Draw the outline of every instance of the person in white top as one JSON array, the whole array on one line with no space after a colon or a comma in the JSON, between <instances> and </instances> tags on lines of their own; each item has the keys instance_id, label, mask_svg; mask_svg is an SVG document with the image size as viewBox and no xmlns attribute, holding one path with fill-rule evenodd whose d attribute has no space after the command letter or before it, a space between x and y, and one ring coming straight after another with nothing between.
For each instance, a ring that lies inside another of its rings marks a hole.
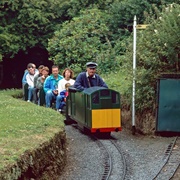
<instances>
[{"instance_id":1,"label":"person in white top","mask_svg":"<svg viewBox=\"0 0 180 180\"><path fill-rule=\"evenodd\" d=\"M60 93L66 89L65 86L68 82L71 86L74 85L75 80L72 78L74 77L74 73L70 68L66 68L63 72L62 74L64 78L59 81L58 84L58 95L56 101L56 109L59 110L60 108L61 97L62 98L60 94Z\"/></svg>"},{"instance_id":2,"label":"person in white top","mask_svg":"<svg viewBox=\"0 0 180 180\"><path fill-rule=\"evenodd\" d=\"M34 86L34 77L38 74L37 70L36 72L34 67L30 67L32 68L29 68L29 71L27 75L26 74L26 78L28 86L28 100L26 101L30 102L32 99L33 92Z\"/></svg>"},{"instance_id":3,"label":"person in white top","mask_svg":"<svg viewBox=\"0 0 180 180\"><path fill-rule=\"evenodd\" d=\"M74 73L70 68L66 68L63 72L62 74L64 78L59 81L58 84L58 93L59 95L61 91L65 90L65 85L66 83L70 83L72 87L72 85L74 85L75 80L73 79L74 75Z\"/></svg>"}]
</instances>

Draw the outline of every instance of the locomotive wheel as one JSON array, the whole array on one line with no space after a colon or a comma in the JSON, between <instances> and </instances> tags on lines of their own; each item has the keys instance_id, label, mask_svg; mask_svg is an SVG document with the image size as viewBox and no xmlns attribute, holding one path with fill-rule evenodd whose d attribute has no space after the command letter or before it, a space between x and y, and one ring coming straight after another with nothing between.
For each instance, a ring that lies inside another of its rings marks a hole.
<instances>
[{"instance_id":1,"label":"locomotive wheel","mask_svg":"<svg viewBox=\"0 0 180 180\"><path fill-rule=\"evenodd\" d=\"M102 133L102 136L105 138L110 138L111 134L111 132L104 132L106 133Z\"/></svg>"},{"instance_id":2,"label":"locomotive wheel","mask_svg":"<svg viewBox=\"0 0 180 180\"><path fill-rule=\"evenodd\" d=\"M70 125L74 123L74 122L70 117L70 116L66 114L65 118L66 117L66 119L64 121L65 126L66 125Z\"/></svg>"},{"instance_id":3,"label":"locomotive wheel","mask_svg":"<svg viewBox=\"0 0 180 180\"><path fill-rule=\"evenodd\" d=\"M67 125L71 125L72 124L72 120L66 120L68 119L64 120L64 124Z\"/></svg>"},{"instance_id":4,"label":"locomotive wheel","mask_svg":"<svg viewBox=\"0 0 180 180\"><path fill-rule=\"evenodd\" d=\"M111 136L111 132L98 132L96 133L97 137L104 139L105 138L110 138Z\"/></svg>"}]
</instances>

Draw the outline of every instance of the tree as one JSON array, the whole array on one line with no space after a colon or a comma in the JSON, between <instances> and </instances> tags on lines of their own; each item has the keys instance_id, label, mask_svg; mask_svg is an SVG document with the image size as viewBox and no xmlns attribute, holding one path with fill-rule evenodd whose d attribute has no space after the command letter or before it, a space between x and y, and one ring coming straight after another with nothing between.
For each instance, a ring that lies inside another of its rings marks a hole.
<instances>
[{"instance_id":1,"label":"tree","mask_svg":"<svg viewBox=\"0 0 180 180\"><path fill-rule=\"evenodd\" d=\"M111 40L114 41L119 40L123 40L123 39L128 37L131 33L133 28L133 21L134 15L136 15L138 19L137 20L139 24L141 24L145 21L145 17L144 14L146 13L150 13L150 12L154 13L153 9L153 5L154 6L159 9L161 9L163 4L168 4L174 1L172 0L164 0L160 1L154 0L116 0L109 6L111 7L107 10L109 15L109 21L108 26L112 34Z\"/></svg>"},{"instance_id":2,"label":"tree","mask_svg":"<svg viewBox=\"0 0 180 180\"><path fill-rule=\"evenodd\" d=\"M64 2L63 0L43 0L39 1L35 0L19 0L15 1L11 0L7 1L5 0L0 1L0 19L1 17L0 26L0 61L3 56L8 56L12 57L20 50L26 51L26 49L36 46L46 47L48 40L52 35L55 29L57 24L61 23L63 19L61 17L65 18L69 18L64 15L68 5L69 1Z\"/></svg>"},{"instance_id":3,"label":"tree","mask_svg":"<svg viewBox=\"0 0 180 180\"><path fill-rule=\"evenodd\" d=\"M80 68L83 69L84 65L87 61L93 61L98 62L98 56L107 49L109 48L108 41L106 35L108 33L108 29L105 22L107 16L103 12L96 8L92 9L88 9L85 11L81 11L81 15L79 17L75 17L69 22L65 22L60 30L56 31L54 37L49 40L48 50L54 63L59 65L60 67L64 67L73 66L74 64L79 65Z\"/></svg>"},{"instance_id":4,"label":"tree","mask_svg":"<svg viewBox=\"0 0 180 180\"><path fill-rule=\"evenodd\" d=\"M95 6L99 9L104 10L109 9L111 5L115 0L71 0L70 6L68 10L67 11L68 15L73 18L74 17L79 16L81 11L82 11L88 8L93 8Z\"/></svg>"}]
</instances>

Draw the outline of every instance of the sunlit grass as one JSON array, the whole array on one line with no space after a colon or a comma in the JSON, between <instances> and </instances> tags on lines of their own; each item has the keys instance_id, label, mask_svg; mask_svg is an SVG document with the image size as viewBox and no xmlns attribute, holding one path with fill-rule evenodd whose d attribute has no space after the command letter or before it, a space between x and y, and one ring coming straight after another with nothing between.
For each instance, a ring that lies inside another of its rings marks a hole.
<instances>
[{"instance_id":1,"label":"sunlit grass","mask_svg":"<svg viewBox=\"0 0 180 180\"><path fill-rule=\"evenodd\" d=\"M63 118L60 114L53 110L49 108L41 107L24 101L20 99L13 98L11 95L13 94L17 94L21 91L17 90L10 90L6 91L0 91L0 170L9 164L15 162L21 154L23 154L25 150L30 150L38 146L52 137L59 131L64 128Z\"/></svg>"},{"instance_id":2,"label":"sunlit grass","mask_svg":"<svg viewBox=\"0 0 180 180\"><path fill-rule=\"evenodd\" d=\"M129 106L131 104L132 90L132 74L131 74L123 69L124 70L114 71L110 72L112 73L107 74L103 74L101 75L104 80L110 89L111 89L115 90L119 92L121 96L121 105L124 106Z\"/></svg>"},{"instance_id":3,"label":"sunlit grass","mask_svg":"<svg viewBox=\"0 0 180 180\"><path fill-rule=\"evenodd\" d=\"M108 74L104 75L104 74L102 75L105 82L107 83L108 87L117 91L121 93L119 94L124 94L129 88L130 87L132 82L130 76L131 75L127 73L129 72L124 72L120 70L118 71L114 71Z\"/></svg>"}]
</instances>

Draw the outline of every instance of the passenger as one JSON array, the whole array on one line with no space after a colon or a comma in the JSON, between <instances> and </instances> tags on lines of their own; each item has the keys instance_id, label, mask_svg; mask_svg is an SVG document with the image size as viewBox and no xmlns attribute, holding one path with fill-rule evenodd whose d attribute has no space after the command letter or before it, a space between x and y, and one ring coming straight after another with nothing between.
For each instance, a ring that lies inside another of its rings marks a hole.
<instances>
[{"instance_id":1,"label":"passenger","mask_svg":"<svg viewBox=\"0 0 180 180\"><path fill-rule=\"evenodd\" d=\"M38 90L36 86L37 82L37 80L40 76L41 78L42 72L42 68L43 70L44 65L40 65L38 68L38 72L39 72L34 78L34 83L33 96L33 101L36 105L37 103L38 97L37 96Z\"/></svg>"},{"instance_id":2,"label":"passenger","mask_svg":"<svg viewBox=\"0 0 180 180\"><path fill-rule=\"evenodd\" d=\"M52 67L52 74L48 77L46 79L44 83L44 90L46 95L45 97L46 103L46 107L50 107L51 105L52 100L56 100L56 98L58 94L58 84L59 80L63 79L63 76L59 75L59 70L58 66L54 65Z\"/></svg>"},{"instance_id":3,"label":"passenger","mask_svg":"<svg viewBox=\"0 0 180 180\"><path fill-rule=\"evenodd\" d=\"M58 96L56 102L57 100L56 104L56 108L58 112L61 112L63 108L66 104L66 99L68 95L68 90L71 85L70 83L66 83L65 86L65 90L61 91Z\"/></svg>"},{"instance_id":4,"label":"passenger","mask_svg":"<svg viewBox=\"0 0 180 180\"><path fill-rule=\"evenodd\" d=\"M40 65L38 68L38 72L39 72L34 78L34 87L36 87L37 81L38 78L42 76L42 71L45 66L44 65Z\"/></svg>"},{"instance_id":5,"label":"passenger","mask_svg":"<svg viewBox=\"0 0 180 180\"><path fill-rule=\"evenodd\" d=\"M38 77L36 85L36 88L40 90L42 87L43 89L43 85L45 80L49 75L48 76L49 72L49 68L45 66L44 68L43 66L42 73L41 71L42 76Z\"/></svg>"},{"instance_id":6,"label":"passenger","mask_svg":"<svg viewBox=\"0 0 180 180\"><path fill-rule=\"evenodd\" d=\"M28 98L27 102L30 102L32 100L34 85L34 78L38 73L39 72L35 71L35 66L33 66L29 68L28 73L26 76L26 78L28 86Z\"/></svg>"},{"instance_id":7,"label":"passenger","mask_svg":"<svg viewBox=\"0 0 180 180\"><path fill-rule=\"evenodd\" d=\"M25 85L27 83L26 76L29 72L29 68L35 68L35 72L39 71L37 70L35 64L31 63L28 63L27 68L24 72L24 74L22 80L22 84Z\"/></svg>"},{"instance_id":8,"label":"passenger","mask_svg":"<svg viewBox=\"0 0 180 180\"><path fill-rule=\"evenodd\" d=\"M26 76L28 73L31 67L32 68L33 67L33 63L28 63L27 68L24 72L24 74L22 80L22 85L25 85L27 83Z\"/></svg>"},{"instance_id":9,"label":"passenger","mask_svg":"<svg viewBox=\"0 0 180 180\"><path fill-rule=\"evenodd\" d=\"M40 106L40 99L39 98L40 94L39 94L41 89L42 89L46 78L49 76L49 68L45 66L46 67L43 67L41 74L42 72L42 76L40 76L37 80L36 87L38 91L37 94L38 103Z\"/></svg>"},{"instance_id":10,"label":"passenger","mask_svg":"<svg viewBox=\"0 0 180 180\"><path fill-rule=\"evenodd\" d=\"M73 79L74 75L74 73L70 68L66 68L63 72L62 74L64 78L58 82L58 92L60 92L64 90L65 90L65 85L66 83L70 83L72 86L74 84L75 80Z\"/></svg>"},{"instance_id":11,"label":"passenger","mask_svg":"<svg viewBox=\"0 0 180 180\"><path fill-rule=\"evenodd\" d=\"M22 85L23 97L24 101L26 99L25 94L25 84L27 84L26 76L29 72L29 71L32 66L33 68L32 63L28 63L27 68L28 69L24 70L24 74L22 80Z\"/></svg>"},{"instance_id":12,"label":"passenger","mask_svg":"<svg viewBox=\"0 0 180 180\"><path fill-rule=\"evenodd\" d=\"M82 72L78 75L74 84L74 87L81 91L82 91L87 88L95 86L98 86L108 88L108 86L106 84L98 74L96 74L96 69L98 65L96 63L92 62L88 62L87 64L86 62L86 70L87 70L86 72Z\"/></svg>"}]
</instances>

